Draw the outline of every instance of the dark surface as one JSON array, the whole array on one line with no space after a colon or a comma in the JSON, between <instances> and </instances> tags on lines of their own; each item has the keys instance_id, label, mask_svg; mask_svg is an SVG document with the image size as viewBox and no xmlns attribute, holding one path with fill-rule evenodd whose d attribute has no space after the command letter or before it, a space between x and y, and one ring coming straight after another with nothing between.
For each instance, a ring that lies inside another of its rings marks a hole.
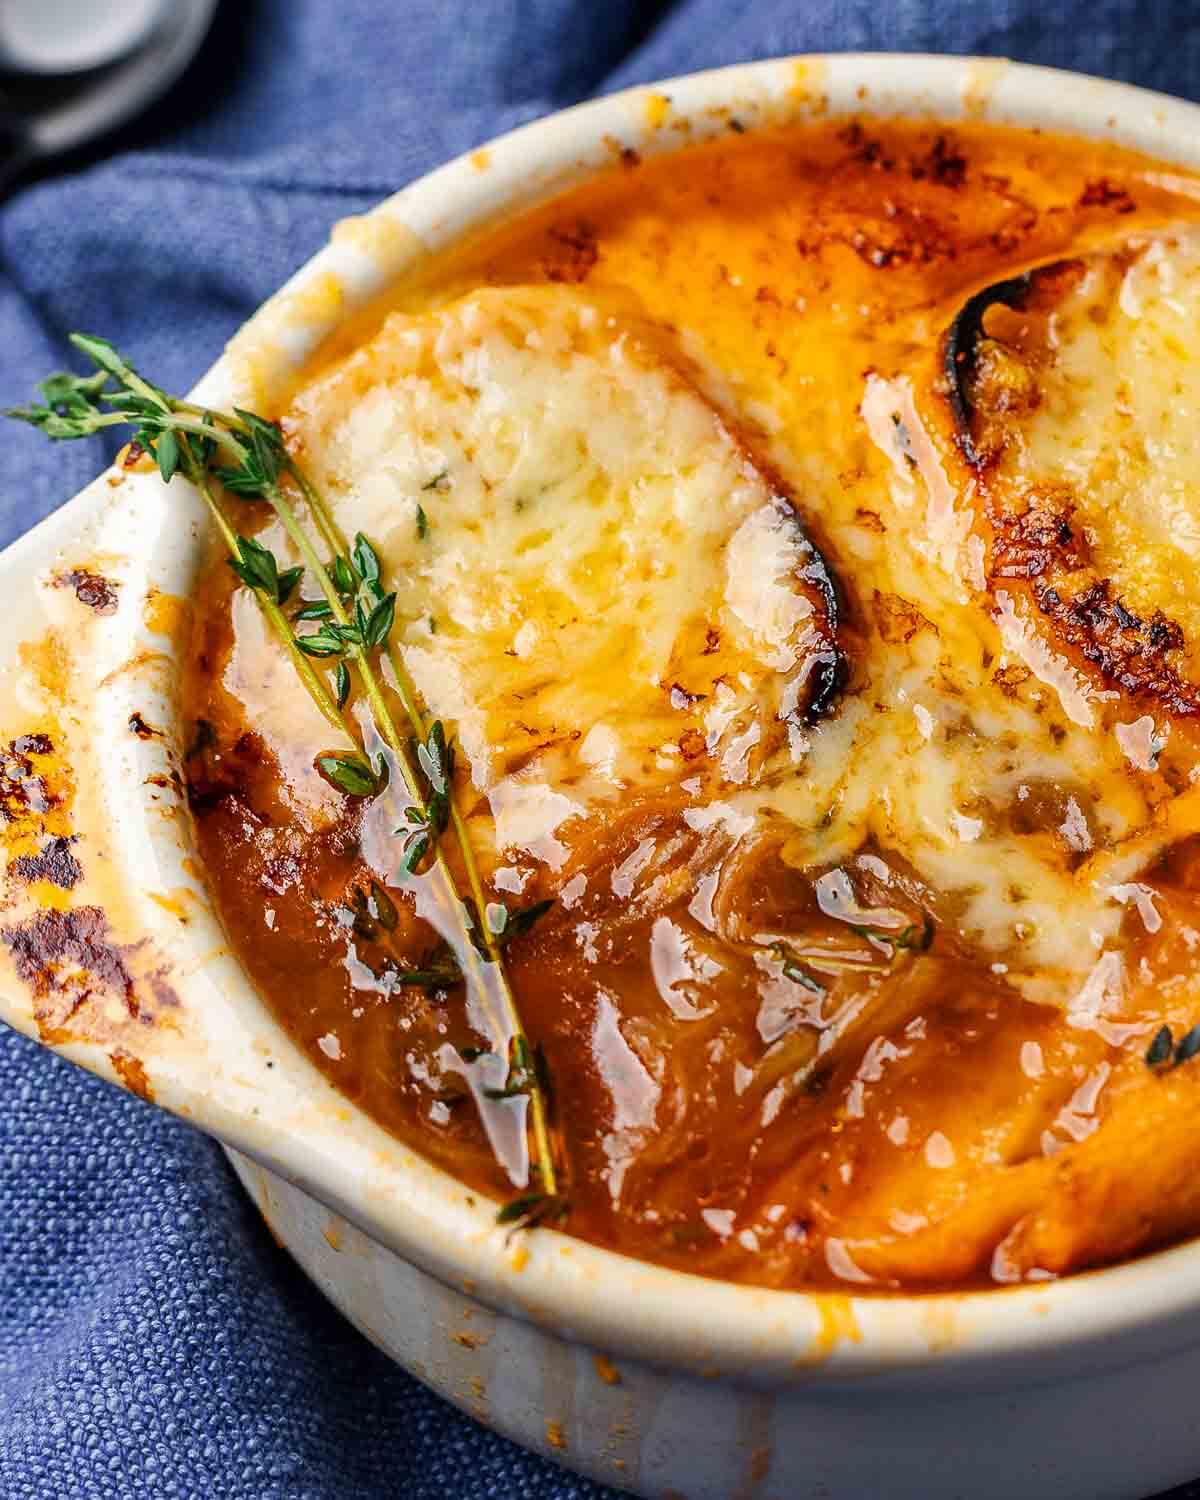
<instances>
[{"instance_id":1,"label":"dark surface","mask_svg":"<svg viewBox=\"0 0 1200 1500\"><path fill-rule=\"evenodd\" d=\"M190 64L209 31L218 0L170 0L163 23L152 28L140 46L112 57L106 63L66 74L11 72L8 58L0 60L0 181L6 187L27 171L95 143L144 113L152 103L165 96Z\"/></svg>"},{"instance_id":2,"label":"dark surface","mask_svg":"<svg viewBox=\"0 0 1200 1500\"><path fill-rule=\"evenodd\" d=\"M1192 3L887 0L692 0L646 7L631 0L478 0L466 7L435 0L245 0L225 5L202 61L151 115L108 146L109 155L21 189L0 210L0 404L23 400L33 379L66 360L65 331L80 327L108 334L167 383L186 389L248 312L323 242L333 219L362 210L429 167L497 132L595 92L682 71L785 52L854 48L994 53L1117 77L1187 95L1200 88L1200 32ZM377 1354L333 1312L272 1243L214 1146L190 1130L4 1031L0 1055L0 1500L158 1500L345 1500L602 1496L604 1492L527 1456L455 1413ZM80 488L105 457L98 445L47 449L33 433L9 428L0 447L0 542L9 540ZM1200 1484L1174 1495L1200 1497Z\"/></svg>"}]
</instances>

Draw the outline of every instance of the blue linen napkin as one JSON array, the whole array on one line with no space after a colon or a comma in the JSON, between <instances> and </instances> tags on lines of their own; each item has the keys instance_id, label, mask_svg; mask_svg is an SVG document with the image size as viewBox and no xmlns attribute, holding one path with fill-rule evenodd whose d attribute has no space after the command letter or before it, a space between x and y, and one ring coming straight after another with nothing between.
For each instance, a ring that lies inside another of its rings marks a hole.
<instances>
[{"instance_id":1,"label":"blue linen napkin","mask_svg":"<svg viewBox=\"0 0 1200 1500\"><path fill-rule=\"evenodd\" d=\"M664 0L475 0L464 6L433 0L228 0L202 61L168 100L96 163L24 188L0 209L0 405L25 399L32 380L66 361L65 331L78 327L111 335L142 366L183 389L209 364L241 320L324 241L332 220L363 209L425 170L500 131L599 91L698 68L781 53L839 48L995 53L1093 72L1194 96L1200 75L1200 33L1192 0ZM352 1500L511 1497L595 1500L609 1493L529 1456L453 1411L378 1354L337 1316L271 1241L215 1146L183 1124L113 1090L0 1027L0 1500L208 1500ZM100 444L48 448L32 433L5 427L0 444L0 542L6 543L75 492L105 461Z\"/></svg>"}]
</instances>

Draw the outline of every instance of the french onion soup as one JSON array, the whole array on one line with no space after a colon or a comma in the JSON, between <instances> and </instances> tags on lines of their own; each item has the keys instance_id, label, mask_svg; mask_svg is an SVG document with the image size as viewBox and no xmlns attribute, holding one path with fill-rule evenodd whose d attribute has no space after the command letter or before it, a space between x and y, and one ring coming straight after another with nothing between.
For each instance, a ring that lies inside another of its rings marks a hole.
<instances>
[{"instance_id":1,"label":"french onion soup","mask_svg":"<svg viewBox=\"0 0 1200 1500\"><path fill-rule=\"evenodd\" d=\"M278 562L278 606L301 642L286 650L248 571L215 556L203 584L187 692L189 789L208 878L238 956L293 1039L355 1104L522 1224L543 1223L659 1264L767 1286L911 1289L1036 1280L1106 1263L1200 1231L1200 589L1200 195L1191 177L1108 147L997 127L830 122L742 133L644 162L627 150L607 174L463 246L323 350L279 411L292 505L319 531L333 602L275 510L235 499L239 527ZM324 700L298 686L299 669L319 675Z\"/></svg>"}]
</instances>

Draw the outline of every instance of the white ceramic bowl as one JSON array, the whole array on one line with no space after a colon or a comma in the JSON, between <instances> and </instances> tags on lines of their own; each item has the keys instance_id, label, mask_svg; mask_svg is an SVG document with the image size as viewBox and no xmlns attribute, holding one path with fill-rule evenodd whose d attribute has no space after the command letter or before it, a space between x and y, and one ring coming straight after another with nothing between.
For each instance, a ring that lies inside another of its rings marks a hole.
<instances>
[{"instance_id":1,"label":"white ceramic bowl","mask_svg":"<svg viewBox=\"0 0 1200 1500\"><path fill-rule=\"evenodd\" d=\"M99 984L67 1020L69 979L30 984L2 957L0 1016L86 1066L140 1090L223 1140L275 1231L321 1288L365 1332L418 1376L495 1427L596 1477L640 1494L698 1500L808 1496L1090 1500L1145 1494L1200 1473L1200 1242L1076 1279L989 1293L876 1298L774 1292L721 1284L628 1260L545 1229L512 1239L494 1225L494 1209L356 1112L288 1042L229 951L192 858L192 832L179 784L178 659L186 600L201 558L202 510L178 484L165 492L155 476L107 474L0 557L3 740L28 730L46 702L78 781L70 818L85 878L70 894L57 893L60 929L117 943L133 988ZM1140 148L1169 163L1200 166L1200 109L1125 86L992 60L846 55L737 66L611 97L540 121L443 168L332 235L332 242L253 318L198 387L207 400L259 403L354 307L470 231L581 180L626 144L653 155L724 130L730 109L747 124L823 114L910 115L1034 124ZM84 566L117 583L117 611L97 615L51 579ZM24 648L52 629L60 655ZM132 714L159 732L146 737L129 727Z\"/></svg>"}]
</instances>

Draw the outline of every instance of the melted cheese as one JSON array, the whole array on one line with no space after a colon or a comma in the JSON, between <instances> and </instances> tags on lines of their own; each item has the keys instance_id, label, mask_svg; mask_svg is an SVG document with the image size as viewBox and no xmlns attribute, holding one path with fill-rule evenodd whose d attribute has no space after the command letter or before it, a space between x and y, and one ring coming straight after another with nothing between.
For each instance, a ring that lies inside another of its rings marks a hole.
<instances>
[{"instance_id":1,"label":"melted cheese","mask_svg":"<svg viewBox=\"0 0 1200 1500\"><path fill-rule=\"evenodd\" d=\"M476 294L425 318L394 315L371 345L307 393L294 426L344 524L377 538L398 581L406 663L426 700L454 722L480 788L503 786L500 842L516 842L513 807L530 803L528 776L519 797L505 770L554 745L558 778L588 782L585 799L625 782L668 778L701 752L718 757L721 778L740 784L794 718L820 636L805 579L815 557L794 513L679 368L658 355L655 336L621 311L565 290L534 288ZM539 820L569 816L561 799L542 808Z\"/></svg>"},{"instance_id":2,"label":"melted cheese","mask_svg":"<svg viewBox=\"0 0 1200 1500\"><path fill-rule=\"evenodd\" d=\"M954 492L913 409L907 385L870 376L863 389L863 415L876 441L903 441L879 477L911 514L914 482L928 495L923 524L908 529L916 606L934 627L859 660L870 687L814 729L786 723L806 670L813 605L797 585L813 555L801 529L657 334L628 311L562 287L480 291L425 315L393 314L371 342L307 389L290 425L346 528L376 538L399 588L405 661L432 710L454 724L477 785L489 794L496 846L560 869L572 824L629 792L687 780L698 811L711 800L741 818L747 836L781 814L792 828L789 858L799 867L832 863L872 839L903 854L932 886L956 898L962 935L1040 996L1052 992L1044 971L1086 976L1098 946L1120 926L1121 904L1077 871L1077 837L1065 831L1015 835L1010 827L1030 784L1053 784L1090 809L1104 841L1123 836L1146 811L1136 792L1098 801L1095 778L1128 767L1120 746L1076 734L1091 723L1087 689L1000 605L993 627L962 586L970 505ZM1035 681L1019 697L984 689L987 658L1032 668ZM835 480L803 498L820 515Z\"/></svg>"}]
</instances>

